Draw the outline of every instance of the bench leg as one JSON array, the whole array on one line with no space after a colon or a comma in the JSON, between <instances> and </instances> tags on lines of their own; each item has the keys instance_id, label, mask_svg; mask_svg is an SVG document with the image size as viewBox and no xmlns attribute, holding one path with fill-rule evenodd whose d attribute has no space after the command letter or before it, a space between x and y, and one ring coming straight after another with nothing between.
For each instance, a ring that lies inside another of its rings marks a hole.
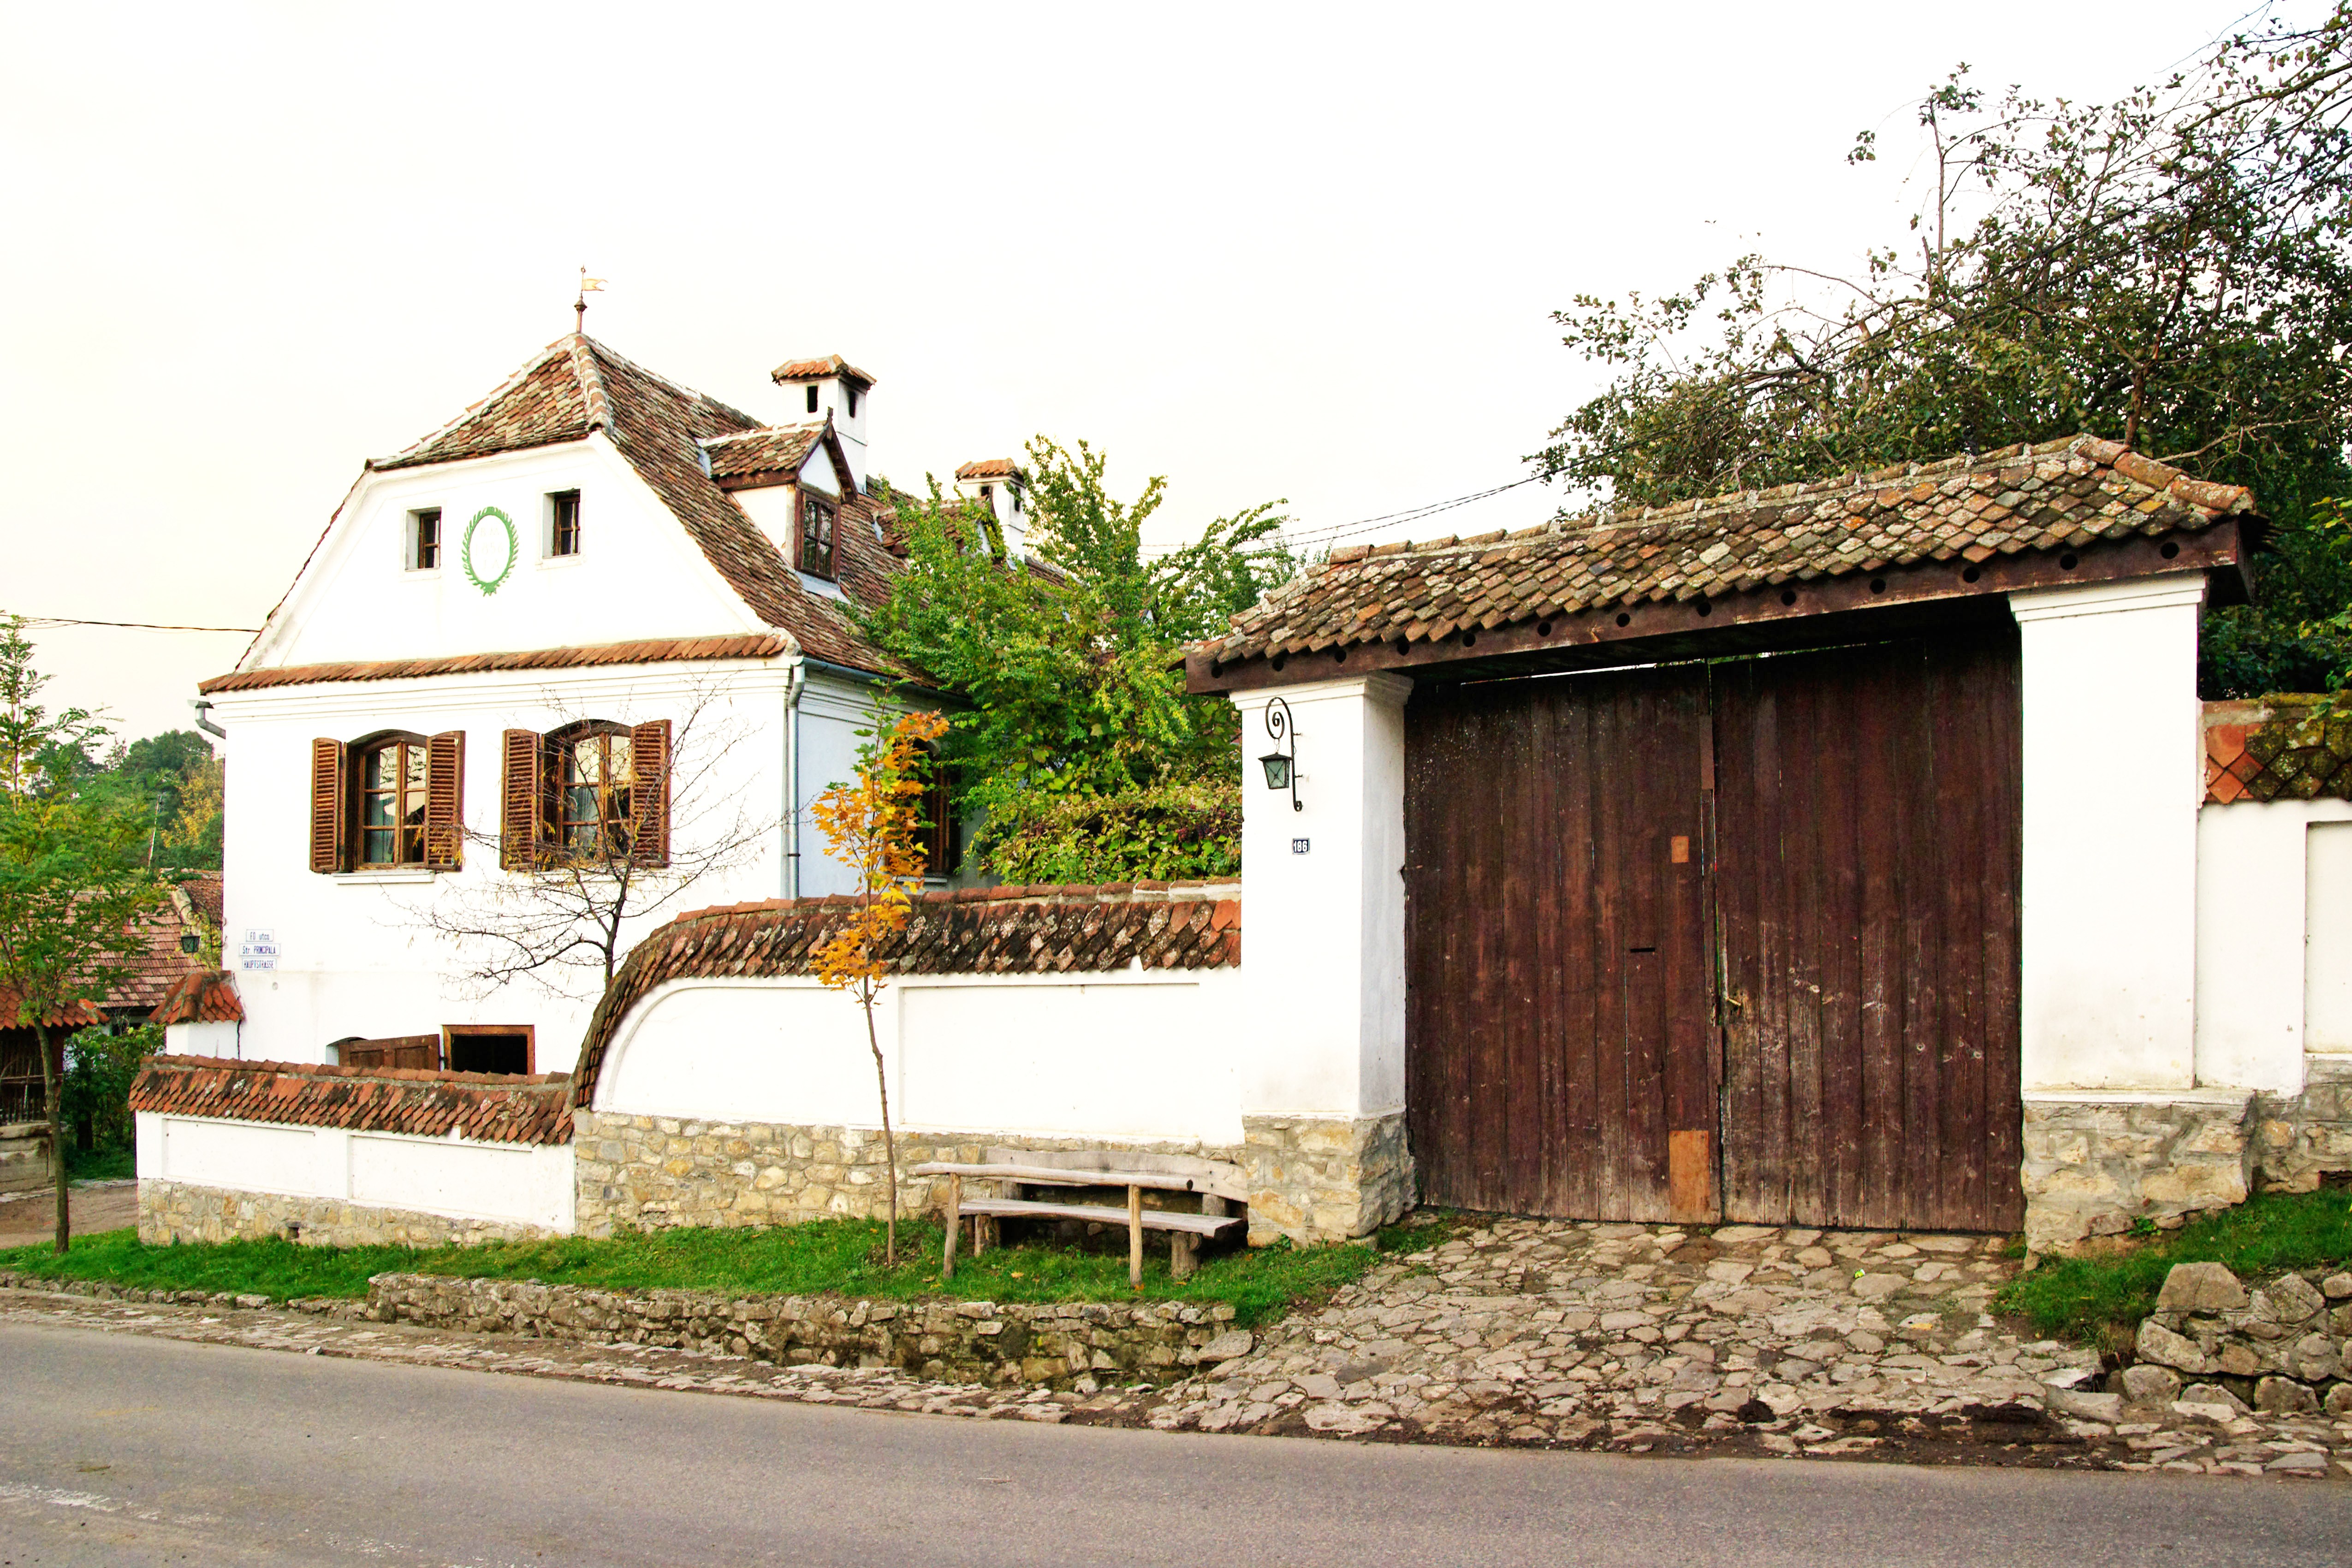
<instances>
[{"instance_id":1,"label":"bench leg","mask_svg":"<svg viewBox=\"0 0 2352 1568\"><path fill-rule=\"evenodd\" d=\"M992 1220L988 1216L975 1214L972 1217L972 1242L971 1256L975 1258L982 1257L987 1248L990 1232L992 1228Z\"/></svg>"},{"instance_id":2,"label":"bench leg","mask_svg":"<svg viewBox=\"0 0 2352 1568\"><path fill-rule=\"evenodd\" d=\"M950 1174L948 1179L943 1229L942 1279L953 1279L955 1257L961 1223L961 1176Z\"/></svg>"},{"instance_id":3,"label":"bench leg","mask_svg":"<svg viewBox=\"0 0 2352 1568\"><path fill-rule=\"evenodd\" d=\"M1142 1279L1143 1244L1143 1229L1141 1216L1141 1187L1129 1184L1128 1191L1129 1241L1129 1274L1131 1289L1139 1289Z\"/></svg>"},{"instance_id":4,"label":"bench leg","mask_svg":"<svg viewBox=\"0 0 2352 1568\"><path fill-rule=\"evenodd\" d=\"M1180 1279L1188 1278L1196 1270L1198 1256L1198 1238L1190 1233L1179 1231L1171 1234L1171 1277Z\"/></svg>"}]
</instances>

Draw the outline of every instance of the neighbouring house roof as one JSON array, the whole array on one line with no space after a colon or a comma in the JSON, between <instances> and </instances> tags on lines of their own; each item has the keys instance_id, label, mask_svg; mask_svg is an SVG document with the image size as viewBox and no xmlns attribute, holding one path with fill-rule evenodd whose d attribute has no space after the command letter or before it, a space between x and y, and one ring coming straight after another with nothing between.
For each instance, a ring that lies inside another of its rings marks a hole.
<instances>
[{"instance_id":1,"label":"neighbouring house roof","mask_svg":"<svg viewBox=\"0 0 2352 1568\"><path fill-rule=\"evenodd\" d=\"M272 1062L250 1062L184 1056L156 1056L149 1060L130 1089L131 1110L185 1116L436 1136L452 1131L482 1142L558 1144L570 1142L572 1128L566 1108L568 1077L561 1074L516 1077Z\"/></svg>"},{"instance_id":2,"label":"neighbouring house roof","mask_svg":"<svg viewBox=\"0 0 2352 1568\"><path fill-rule=\"evenodd\" d=\"M367 681L469 673L551 669L677 661L774 658L791 652L792 643L773 635L751 634L739 636L644 640L530 650L404 659L366 660L259 668L210 679L198 683L202 693L235 692L331 681Z\"/></svg>"},{"instance_id":3,"label":"neighbouring house roof","mask_svg":"<svg viewBox=\"0 0 2352 1568\"><path fill-rule=\"evenodd\" d=\"M955 471L955 478L958 481L1015 478L1018 471L1012 458L996 458L972 461L961 465Z\"/></svg>"},{"instance_id":4,"label":"neighbouring house roof","mask_svg":"<svg viewBox=\"0 0 2352 1568\"><path fill-rule=\"evenodd\" d=\"M107 1021L103 1014L88 1003L73 1002L52 1011L41 1021L55 1028L75 1028L103 1024ZM13 987L0 984L0 1029L31 1027L30 1024L21 1021L22 994Z\"/></svg>"},{"instance_id":5,"label":"neighbouring house roof","mask_svg":"<svg viewBox=\"0 0 2352 1568\"><path fill-rule=\"evenodd\" d=\"M806 588L779 550L704 468L704 442L770 430L751 415L650 373L584 334L570 334L550 344L493 392L457 418L398 454L369 462L373 471L399 470L582 440L601 429L754 616L818 658L846 668L894 674L885 656L866 642L841 602ZM845 495L835 540L835 566L844 592L867 604L885 594L898 563L881 542L886 509L870 496ZM256 668L205 683L201 689L241 689L220 682L263 672Z\"/></svg>"},{"instance_id":6,"label":"neighbouring house roof","mask_svg":"<svg viewBox=\"0 0 2352 1568\"><path fill-rule=\"evenodd\" d=\"M2322 694L2270 696L2257 700L2208 702L2203 705L2203 730L2206 758L2206 802L2212 804L2324 798L2352 799L2352 708Z\"/></svg>"},{"instance_id":7,"label":"neighbouring house roof","mask_svg":"<svg viewBox=\"0 0 2352 1568\"><path fill-rule=\"evenodd\" d=\"M179 883L180 889L188 898L200 917L217 930L225 917L225 874L217 869L195 873Z\"/></svg>"},{"instance_id":8,"label":"neighbouring house roof","mask_svg":"<svg viewBox=\"0 0 2352 1568\"><path fill-rule=\"evenodd\" d=\"M1120 970L1139 962L1146 968L1212 969L1240 963L1240 885L1236 883L1145 883L1091 886L1042 886L929 891L915 900L906 929L884 943L879 954L894 974L1099 973ZM857 900L836 897L719 907L682 915L646 936L632 950L593 1013L573 1075L573 1103L591 1105L606 1045L632 1005L666 982L699 976L773 977L814 975L815 952L847 921Z\"/></svg>"},{"instance_id":9,"label":"neighbouring house roof","mask_svg":"<svg viewBox=\"0 0 2352 1568\"><path fill-rule=\"evenodd\" d=\"M735 436L714 437L701 443L709 458L711 476L726 490L748 487L747 481L758 479L772 483L786 482L795 475L831 427L829 420L813 423L764 428Z\"/></svg>"},{"instance_id":10,"label":"neighbouring house roof","mask_svg":"<svg viewBox=\"0 0 2352 1568\"><path fill-rule=\"evenodd\" d=\"M2032 446L1574 520L1528 530L1428 542L1346 547L1233 618L1229 632L1191 646L1196 668L1379 644L1420 645L1538 620L1663 604L1696 604L1787 584L1857 578L1931 561L1971 563L2204 530L2223 518L2252 516L2256 503L2245 488L2202 482L2114 443L2086 435Z\"/></svg>"},{"instance_id":11,"label":"neighbouring house roof","mask_svg":"<svg viewBox=\"0 0 2352 1568\"><path fill-rule=\"evenodd\" d=\"M841 356L835 354L820 358L791 361L778 366L772 374L772 380L779 384L828 379L838 377L869 388L875 384L876 377L847 363Z\"/></svg>"},{"instance_id":12,"label":"neighbouring house roof","mask_svg":"<svg viewBox=\"0 0 2352 1568\"><path fill-rule=\"evenodd\" d=\"M149 1022L159 1025L198 1023L244 1023L245 1014L230 971L198 969L184 974L173 984L157 1005Z\"/></svg>"},{"instance_id":13,"label":"neighbouring house roof","mask_svg":"<svg viewBox=\"0 0 2352 1568\"><path fill-rule=\"evenodd\" d=\"M182 921L176 907L167 901L143 918L141 928L142 947L119 961L119 973L101 1003L107 1009L148 1012L159 1006L170 991L183 979L202 969L203 961L197 953L183 951L180 939L193 930Z\"/></svg>"}]
</instances>

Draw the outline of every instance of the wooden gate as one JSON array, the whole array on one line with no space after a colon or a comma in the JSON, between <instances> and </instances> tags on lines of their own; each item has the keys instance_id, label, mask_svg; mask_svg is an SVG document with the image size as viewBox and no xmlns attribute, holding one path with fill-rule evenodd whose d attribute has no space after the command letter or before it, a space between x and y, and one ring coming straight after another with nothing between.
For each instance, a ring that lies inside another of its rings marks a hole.
<instances>
[{"instance_id":1,"label":"wooden gate","mask_svg":"<svg viewBox=\"0 0 2352 1568\"><path fill-rule=\"evenodd\" d=\"M1479 1209L1585 1217L2008 1229L2019 1223L2016 984L2019 786L2015 632L1755 659L1424 689L1407 710L1408 1123L1426 1202Z\"/></svg>"}]
</instances>

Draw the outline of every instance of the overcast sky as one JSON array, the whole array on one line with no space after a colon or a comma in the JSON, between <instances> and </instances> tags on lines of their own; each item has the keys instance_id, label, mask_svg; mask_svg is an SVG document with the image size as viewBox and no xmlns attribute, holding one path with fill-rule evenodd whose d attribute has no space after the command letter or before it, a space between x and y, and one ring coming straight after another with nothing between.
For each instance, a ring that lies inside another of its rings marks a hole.
<instances>
[{"instance_id":1,"label":"overcast sky","mask_svg":"<svg viewBox=\"0 0 2352 1568\"><path fill-rule=\"evenodd\" d=\"M2096 100L2164 73L2238 17L2233 4L1712 5L44 5L0 3L0 607L26 615L257 626L367 458L394 451L461 410L569 326L577 266L608 279L589 331L636 362L767 417L789 416L765 372L784 358L839 352L873 374L872 464L903 485L1044 434L1108 448L1120 489L1166 473L1171 531L1281 496L1304 529L1343 523L1506 484L1598 377L1560 344L1549 315L1577 294L1672 288L1750 247L1830 267L1901 233L1919 93L1962 58L1983 83ZM243 637L56 628L37 634L55 700L109 705L130 735L187 726L194 680L234 665ZM1540 521L1559 499L1533 485L1413 527L1414 538ZM1842 156L1859 128L1880 127L1883 162L1853 170Z\"/></svg>"}]
</instances>

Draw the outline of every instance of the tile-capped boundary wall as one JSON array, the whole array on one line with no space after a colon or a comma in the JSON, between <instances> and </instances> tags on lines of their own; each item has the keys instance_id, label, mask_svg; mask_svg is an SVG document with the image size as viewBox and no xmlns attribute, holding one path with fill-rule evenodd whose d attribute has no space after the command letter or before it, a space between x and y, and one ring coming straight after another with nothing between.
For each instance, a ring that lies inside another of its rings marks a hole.
<instances>
[{"instance_id":1,"label":"tile-capped boundary wall","mask_svg":"<svg viewBox=\"0 0 2352 1568\"><path fill-rule=\"evenodd\" d=\"M2352 1061L2313 1056L2307 1089L2291 1098L2230 1089L2026 1095L2024 1103L2022 1181L2027 1200L2026 1240L2035 1251L2069 1247L2088 1237L2121 1233L2144 1217L2169 1229L2193 1213L2236 1205L2254 1190L2310 1191L2330 1173L2352 1171Z\"/></svg>"},{"instance_id":2,"label":"tile-capped boundary wall","mask_svg":"<svg viewBox=\"0 0 2352 1568\"><path fill-rule=\"evenodd\" d=\"M1250 1241L1262 1246L1284 1236L1299 1244L1342 1240L1365 1236L1403 1215L1415 1202L1414 1173L1402 1113L1363 1119L1298 1116L1244 1116L1244 1163L1251 1187Z\"/></svg>"},{"instance_id":3,"label":"tile-capped boundary wall","mask_svg":"<svg viewBox=\"0 0 2352 1568\"><path fill-rule=\"evenodd\" d=\"M209 1187L142 1176L138 1186L138 1235L145 1243L212 1242L292 1236L307 1245L348 1246L399 1244L422 1247L541 1237L560 1233L526 1224L457 1217L364 1205L341 1199L288 1195Z\"/></svg>"},{"instance_id":4,"label":"tile-capped boundary wall","mask_svg":"<svg viewBox=\"0 0 2352 1568\"><path fill-rule=\"evenodd\" d=\"M937 1381L1069 1388L1084 1378L1101 1383L1171 1382L1198 1366L1248 1353L1253 1336L1231 1328L1232 1305L1164 1302L1095 1303L894 1302L830 1296L738 1298L688 1290L620 1292L573 1286L388 1273L370 1280L369 1316L377 1321L576 1341L621 1342L738 1354L783 1365L892 1366Z\"/></svg>"},{"instance_id":5,"label":"tile-capped boundary wall","mask_svg":"<svg viewBox=\"0 0 2352 1568\"><path fill-rule=\"evenodd\" d=\"M2282 799L2352 798L2352 709L2338 708L2322 695L2283 695L2262 699L2207 702L2202 706L2207 804Z\"/></svg>"}]
</instances>

